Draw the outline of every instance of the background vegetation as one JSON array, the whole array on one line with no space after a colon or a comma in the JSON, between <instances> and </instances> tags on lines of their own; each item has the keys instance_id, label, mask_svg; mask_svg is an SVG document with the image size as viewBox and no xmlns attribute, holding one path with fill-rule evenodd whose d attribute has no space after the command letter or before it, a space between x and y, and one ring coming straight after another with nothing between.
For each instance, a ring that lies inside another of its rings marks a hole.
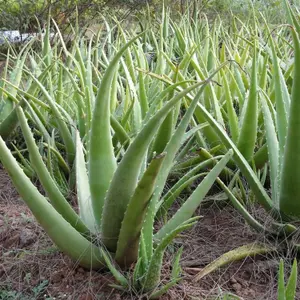
<instances>
[{"instance_id":1,"label":"background vegetation","mask_svg":"<svg viewBox=\"0 0 300 300\"><path fill-rule=\"evenodd\" d=\"M50 7L52 16L63 29L62 25L73 23L77 16L80 24L95 23L99 22L103 15L108 15L115 14L123 18L134 15L148 5L152 12L160 13L163 1L157 0L77 0L73 1L67 0L63 1L49 0L0 0L0 30L19 30L22 32L32 32L37 30L38 23L44 24ZM212 19L216 18L219 14L225 21L232 13L242 18L249 16L249 12L253 9L257 12L264 13L270 23L281 23L285 18L282 1L278 0L186 0L165 0L166 7L171 8L172 14L177 16L188 10L193 11L200 11L206 14ZM293 0L291 4L299 5L299 0ZM77 11L73 9L75 4L77 7Z\"/></svg>"}]
</instances>

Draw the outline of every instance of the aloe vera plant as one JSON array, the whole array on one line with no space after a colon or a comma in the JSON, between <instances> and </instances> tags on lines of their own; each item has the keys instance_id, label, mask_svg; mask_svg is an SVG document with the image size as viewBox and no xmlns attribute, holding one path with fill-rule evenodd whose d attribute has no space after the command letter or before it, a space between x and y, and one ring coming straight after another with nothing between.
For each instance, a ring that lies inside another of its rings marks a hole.
<instances>
[{"instance_id":1,"label":"aloe vera plant","mask_svg":"<svg viewBox=\"0 0 300 300\"><path fill-rule=\"evenodd\" d=\"M24 110L19 105L16 109L18 119L26 142L31 164L44 188L49 201L41 195L21 169L2 139L0 139L0 157L18 191L31 210L38 221L59 249L84 267L97 269L105 266L110 269L121 288L128 288L132 285L142 292L150 293L151 298L157 298L180 279L178 263L181 251L175 258L172 281L165 286L159 287L163 256L166 248L180 232L191 227L198 218L192 215L232 156L232 150L221 156L219 160L192 194L170 220L153 236L153 227L156 214L161 203L160 197L177 153L185 140L185 134L200 97L213 77L219 70L214 71L206 80L187 86L182 92L176 93L177 83L166 90L164 94L171 94L170 99L159 108L153 109L153 113L142 125L140 130L130 142L120 161L116 158L111 129L114 120L111 114L112 95L110 90L118 69L118 64L127 50L140 36L138 36L126 44L114 55L101 79L101 82L96 94L90 122L90 131L85 147L78 131L73 139L63 120L58 123L61 132L65 134L65 143L70 138L70 144L74 144L74 159L79 216L66 200L39 152L33 135L28 125ZM173 108L188 94L193 95L192 102L161 153L154 154L147 165L147 156L151 142ZM45 97L50 108L58 116L62 115L58 104L53 102L51 95L37 78L31 75L32 79ZM128 268L135 262L133 284L120 272L115 263L122 268ZM93 95L92 89L89 96Z\"/></svg>"}]
</instances>

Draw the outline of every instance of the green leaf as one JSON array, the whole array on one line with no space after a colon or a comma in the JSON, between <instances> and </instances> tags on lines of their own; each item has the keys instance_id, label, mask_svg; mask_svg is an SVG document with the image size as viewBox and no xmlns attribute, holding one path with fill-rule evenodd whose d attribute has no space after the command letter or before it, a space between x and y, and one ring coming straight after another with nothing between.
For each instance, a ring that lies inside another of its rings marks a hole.
<instances>
[{"instance_id":1,"label":"green leaf","mask_svg":"<svg viewBox=\"0 0 300 300\"><path fill-rule=\"evenodd\" d=\"M122 266L129 266L137 260L138 250L141 231L142 228L147 207L154 189L157 175L160 169L165 156L165 154L163 153L154 158L140 180L128 205L121 227L118 242L115 260Z\"/></svg>"},{"instance_id":2,"label":"green leaf","mask_svg":"<svg viewBox=\"0 0 300 300\"><path fill-rule=\"evenodd\" d=\"M129 287L128 282L125 276L120 272L119 272L113 264L110 258L106 252L104 251L106 250L101 249L101 252L107 266L114 277L117 281L117 282L121 284L122 287Z\"/></svg>"},{"instance_id":3,"label":"green leaf","mask_svg":"<svg viewBox=\"0 0 300 300\"><path fill-rule=\"evenodd\" d=\"M297 273L298 275L297 266L297 261L298 260L294 259L290 276L287 283L285 293L285 300L295 300L296 295L297 279Z\"/></svg>"},{"instance_id":4,"label":"green leaf","mask_svg":"<svg viewBox=\"0 0 300 300\"><path fill-rule=\"evenodd\" d=\"M257 76L257 72L256 49L254 49L254 53L253 57L251 77L251 82L248 100L247 100L245 108L245 114L242 121L241 128L238 141L237 146L242 155L244 156L247 161L251 161L253 156L257 137L258 112L258 96L257 89L258 91Z\"/></svg>"},{"instance_id":5,"label":"green leaf","mask_svg":"<svg viewBox=\"0 0 300 300\"><path fill-rule=\"evenodd\" d=\"M155 234L155 239L160 240L166 235L177 227L184 222L191 218L197 208L200 204L220 173L224 168L232 156L234 151L229 150L224 156L208 174L201 182L197 188L170 220Z\"/></svg>"},{"instance_id":6,"label":"green leaf","mask_svg":"<svg viewBox=\"0 0 300 300\"><path fill-rule=\"evenodd\" d=\"M91 196L95 218L100 227L106 193L107 191L117 166L116 157L115 159L111 135L110 116L110 92L111 84L115 75L119 60L128 47L134 43L134 41L141 37L143 33L134 38L122 47L114 57L107 68L101 82L95 102L92 120L88 147L89 157L88 165Z\"/></svg>"},{"instance_id":7,"label":"green leaf","mask_svg":"<svg viewBox=\"0 0 300 300\"><path fill-rule=\"evenodd\" d=\"M95 218L93 212L89 183L85 160L83 150L83 146L80 139L79 133L77 130L76 135L76 155L75 159L76 177L77 201L78 201L80 217L83 221L94 234L96 231L96 227L95 229L96 223Z\"/></svg>"},{"instance_id":8,"label":"green leaf","mask_svg":"<svg viewBox=\"0 0 300 300\"><path fill-rule=\"evenodd\" d=\"M278 276L278 300L286 300L285 293L285 284L284 267L284 263L282 259L280 261Z\"/></svg>"}]
</instances>

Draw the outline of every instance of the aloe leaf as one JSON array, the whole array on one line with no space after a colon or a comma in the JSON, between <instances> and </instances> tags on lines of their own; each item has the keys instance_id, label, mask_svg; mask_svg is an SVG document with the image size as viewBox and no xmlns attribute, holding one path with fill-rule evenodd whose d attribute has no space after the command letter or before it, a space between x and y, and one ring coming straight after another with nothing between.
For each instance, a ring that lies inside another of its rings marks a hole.
<instances>
[{"instance_id":1,"label":"aloe leaf","mask_svg":"<svg viewBox=\"0 0 300 300\"><path fill-rule=\"evenodd\" d=\"M59 167L64 173L65 174L69 175L71 172L68 165L65 161L60 152L57 150L54 139L52 139L52 145L45 143L43 143L44 146L48 148L49 152L50 150L53 155L54 155L58 165L59 165ZM50 140L51 139L50 137L46 140Z\"/></svg>"},{"instance_id":2,"label":"aloe leaf","mask_svg":"<svg viewBox=\"0 0 300 300\"><path fill-rule=\"evenodd\" d=\"M270 169L270 174L272 189L272 198L277 208L279 208L279 201L278 197L280 181L280 156L279 145L276 131L275 127L270 111L266 102L263 98L261 102L262 106L265 123L266 139L267 139L268 153Z\"/></svg>"},{"instance_id":3,"label":"aloe leaf","mask_svg":"<svg viewBox=\"0 0 300 300\"><path fill-rule=\"evenodd\" d=\"M50 43L50 12L48 15L46 26L46 30L43 38L42 47L42 55L45 65L48 66L51 64L52 56L52 51Z\"/></svg>"},{"instance_id":4,"label":"aloe leaf","mask_svg":"<svg viewBox=\"0 0 300 300\"><path fill-rule=\"evenodd\" d=\"M159 153L163 152L172 135L173 127L173 111L171 111L167 116L164 121L161 125L158 131L153 147L152 152Z\"/></svg>"},{"instance_id":5,"label":"aloe leaf","mask_svg":"<svg viewBox=\"0 0 300 300\"><path fill-rule=\"evenodd\" d=\"M140 284L140 279L142 271L141 272L142 262L142 258L140 257L136 263L134 268L133 275L133 285L135 286L139 286Z\"/></svg>"},{"instance_id":6,"label":"aloe leaf","mask_svg":"<svg viewBox=\"0 0 300 300\"><path fill-rule=\"evenodd\" d=\"M138 73L139 94L139 99L141 107L142 118L144 119L149 108L149 105L146 92L145 80L144 76L146 76L141 72ZM145 64L144 60L142 56L143 54L141 45L139 45L139 51L135 48L136 55L139 68L144 69L145 69Z\"/></svg>"},{"instance_id":7,"label":"aloe leaf","mask_svg":"<svg viewBox=\"0 0 300 300\"><path fill-rule=\"evenodd\" d=\"M258 101L258 95L257 88L258 90L257 79L257 62L256 58L257 54L256 52L256 48L254 48L251 77L251 82L248 100L247 100L245 109L245 113L244 117L242 121L241 128L239 135L239 140L238 138L237 146L239 150L246 160L251 161L254 152L257 135Z\"/></svg>"},{"instance_id":8,"label":"aloe leaf","mask_svg":"<svg viewBox=\"0 0 300 300\"><path fill-rule=\"evenodd\" d=\"M187 137L185 142L186 142L184 146L182 147L178 153L175 158L175 161L179 161L183 160L183 159L190 151L193 147L196 139L195 135L191 137L192 138Z\"/></svg>"},{"instance_id":9,"label":"aloe leaf","mask_svg":"<svg viewBox=\"0 0 300 300\"><path fill-rule=\"evenodd\" d=\"M114 57L107 68L100 85L95 102L89 140L88 151L89 159L88 164L90 188L95 218L99 226L101 221L106 192L112 179L114 173L117 167L116 159L114 155L114 151L111 137L110 126L110 90L113 79L119 61L121 57L126 50L134 41L142 36L141 33L121 48L120 50Z\"/></svg>"},{"instance_id":10,"label":"aloe leaf","mask_svg":"<svg viewBox=\"0 0 300 300\"><path fill-rule=\"evenodd\" d=\"M101 249L101 251L103 258L104 259L107 266L114 277L117 281L117 282L121 284L122 287L129 287L128 282L125 276L120 272L119 272L113 264L107 253L106 254L105 250Z\"/></svg>"},{"instance_id":11,"label":"aloe leaf","mask_svg":"<svg viewBox=\"0 0 300 300\"><path fill-rule=\"evenodd\" d=\"M69 129L64 121L64 119L55 101L50 94L39 80L29 73L29 74L36 83L44 95L56 119L60 132L61 135L64 141L66 147L68 159L69 164L71 164L71 166L75 156L75 144Z\"/></svg>"},{"instance_id":12,"label":"aloe leaf","mask_svg":"<svg viewBox=\"0 0 300 300\"><path fill-rule=\"evenodd\" d=\"M100 249L87 240L58 213L47 200L44 196L42 196L24 173L10 152L2 138L0 136L0 158L5 168L9 174L17 190L30 209L37 220L60 250L62 251L82 266L88 268L93 268L97 269L103 267L104 263Z\"/></svg>"},{"instance_id":13,"label":"aloe leaf","mask_svg":"<svg viewBox=\"0 0 300 300\"><path fill-rule=\"evenodd\" d=\"M50 139L50 135L45 126L44 127L44 123L41 119L36 113L34 108L33 107L32 102L31 105L24 99L22 100L27 104L27 108L30 114L32 119L33 119L36 124L36 125L41 133L44 139L46 140Z\"/></svg>"},{"instance_id":14,"label":"aloe leaf","mask_svg":"<svg viewBox=\"0 0 300 300\"><path fill-rule=\"evenodd\" d=\"M278 279L278 300L286 300L285 293L285 284L284 267L284 263L282 259L281 258L279 266Z\"/></svg>"},{"instance_id":15,"label":"aloe leaf","mask_svg":"<svg viewBox=\"0 0 300 300\"><path fill-rule=\"evenodd\" d=\"M35 171L34 170L30 164L30 163L22 154L13 143L12 145L16 153L19 158L20 162L20 164L24 172L28 177L32 179L35 175Z\"/></svg>"},{"instance_id":16,"label":"aloe leaf","mask_svg":"<svg viewBox=\"0 0 300 300\"><path fill-rule=\"evenodd\" d=\"M233 142L237 143L239 135L238 120L234 107L233 102L233 97L232 97L228 82L225 76L225 74L226 73L222 72L224 83L225 94L226 100L226 107L229 121L229 125L230 131L232 138Z\"/></svg>"},{"instance_id":17,"label":"aloe leaf","mask_svg":"<svg viewBox=\"0 0 300 300\"><path fill-rule=\"evenodd\" d=\"M172 280L160 288L161 289L156 290L150 294L149 299L161 299L159 298L163 295L170 289L178 283L181 279L179 278Z\"/></svg>"},{"instance_id":18,"label":"aloe leaf","mask_svg":"<svg viewBox=\"0 0 300 300\"><path fill-rule=\"evenodd\" d=\"M208 174L202 181L197 188L170 220L155 234L155 239L160 240L167 234L173 230L178 226L187 220L192 217L197 208L200 204L220 173L224 168L232 156L234 151L229 150L224 156Z\"/></svg>"},{"instance_id":19,"label":"aloe leaf","mask_svg":"<svg viewBox=\"0 0 300 300\"><path fill-rule=\"evenodd\" d=\"M0 91L0 104L3 100L4 102L4 96L5 80L7 80L8 74L8 68L10 61L10 51L8 48L7 56L6 60L5 65L2 71L0 85L1 90Z\"/></svg>"},{"instance_id":20,"label":"aloe leaf","mask_svg":"<svg viewBox=\"0 0 300 300\"><path fill-rule=\"evenodd\" d=\"M149 261L152 255L152 253L148 257L148 253L147 253L145 240L143 235L143 231L142 230L140 238L139 251L139 259L141 259L141 261L140 274L139 272L140 277L144 276L145 273L148 267Z\"/></svg>"},{"instance_id":21,"label":"aloe leaf","mask_svg":"<svg viewBox=\"0 0 300 300\"><path fill-rule=\"evenodd\" d=\"M1 100L3 105L0 110L0 135L5 141L16 127L18 123L18 119L14 106L15 106L10 97L6 97L6 98ZM26 50L27 44L20 53L19 53L16 64L14 67L14 71L10 74L10 81L13 85L18 87L20 84L24 66L27 56L28 50ZM11 93L14 98L17 94L17 92L12 86L8 86L6 90L1 93L3 97L5 93L7 94ZM8 63L9 56L7 60Z\"/></svg>"},{"instance_id":22,"label":"aloe leaf","mask_svg":"<svg viewBox=\"0 0 300 300\"><path fill-rule=\"evenodd\" d=\"M192 82L190 81L183 81L181 82L174 83L170 83L171 85L169 86L156 96L153 101L152 101L148 111L144 119L144 122L147 122L155 113L160 102L173 90L174 90L174 87L181 86L181 85L183 86L187 83ZM151 77L153 74L154 78L157 78L157 75L151 73ZM149 72L148 74L150 74ZM160 78L159 76L158 78Z\"/></svg>"},{"instance_id":23,"label":"aloe leaf","mask_svg":"<svg viewBox=\"0 0 300 300\"><path fill-rule=\"evenodd\" d=\"M263 69L258 73L261 73L259 82L259 86L262 90L266 90L267 85L268 81L268 69L269 57L266 55L263 59L263 64L261 69Z\"/></svg>"},{"instance_id":24,"label":"aloe leaf","mask_svg":"<svg viewBox=\"0 0 300 300\"><path fill-rule=\"evenodd\" d=\"M199 177L205 175L203 174L197 174L197 172L210 166L215 163L217 159L221 158L221 156L216 156L218 157L210 158L201 163L197 165L178 180L168 191L161 199L158 204L159 208L157 215L159 216L163 214L164 214L163 211L167 211L171 206L173 202L177 198L181 191Z\"/></svg>"},{"instance_id":25,"label":"aloe leaf","mask_svg":"<svg viewBox=\"0 0 300 300\"><path fill-rule=\"evenodd\" d=\"M182 270L180 266L180 259L183 252L183 247L181 247L177 252L173 261L172 269L171 278L176 280L177 279L180 277L180 274Z\"/></svg>"},{"instance_id":26,"label":"aloe leaf","mask_svg":"<svg viewBox=\"0 0 300 300\"><path fill-rule=\"evenodd\" d=\"M204 106L198 103L198 108L201 110L207 121L218 135L223 144L229 149L233 149L234 151L233 159L246 178L251 188L257 199L267 211L273 210L273 204L270 198L254 172L251 168L249 164L244 157L240 152L224 130L214 119L210 113L206 110Z\"/></svg>"},{"instance_id":27,"label":"aloe leaf","mask_svg":"<svg viewBox=\"0 0 300 300\"><path fill-rule=\"evenodd\" d=\"M285 291L285 299L288 300L294 300L296 296L297 280L297 273L298 275L297 266L297 261L298 260L294 259L290 276L287 283Z\"/></svg>"},{"instance_id":28,"label":"aloe leaf","mask_svg":"<svg viewBox=\"0 0 300 300\"><path fill-rule=\"evenodd\" d=\"M40 155L32 134L26 120L24 113L21 108L17 108L17 113L22 130L28 149L30 155L30 159L31 163L39 178L46 192L49 197L51 202L56 210L75 228L84 235L88 234L89 231L85 225L81 221L79 217L72 208L61 193L48 171Z\"/></svg>"},{"instance_id":29,"label":"aloe leaf","mask_svg":"<svg viewBox=\"0 0 300 300\"><path fill-rule=\"evenodd\" d=\"M175 128L177 117L175 120L174 117L174 111L170 111L163 123L161 125L159 129L156 137L153 143L153 147L152 147L151 151L156 153L160 153L164 150L170 139ZM178 70L176 70L174 75L173 77L173 81L176 82L177 80ZM174 95L174 90L172 90L167 98L171 99Z\"/></svg>"},{"instance_id":30,"label":"aloe leaf","mask_svg":"<svg viewBox=\"0 0 300 300\"><path fill-rule=\"evenodd\" d=\"M163 256L166 248L179 233L192 227L195 224L194 219L190 219L183 223L168 234L162 239L155 250L149 263L149 266L145 277L143 281L143 290L147 292L153 290L158 287L160 282L161 272L163 260Z\"/></svg>"},{"instance_id":31,"label":"aloe leaf","mask_svg":"<svg viewBox=\"0 0 300 300\"><path fill-rule=\"evenodd\" d=\"M158 211L156 214L157 219L158 218L161 218L165 216L168 212L168 211L172 206L182 191L189 186L198 179L202 176L204 177L207 173L201 173L199 174L198 174L189 178L185 181L176 189L165 198L162 205L158 204L157 206L159 206Z\"/></svg>"},{"instance_id":32,"label":"aloe leaf","mask_svg":"<svg viewBox=\"0 0 300 300\"><path fill-rule=\"evenodd\" d=\"M298 101L300 94L300 47L299 38L294 29L291 29L294 43L294 64L295 66L291 100L288 124L288 128L284 153L281 177L279 202L281 211L288 216L298 218L300 215L300 192L298 179L300 178L300 158L299 154L300 150L300 121L299 117L300 109L300 102Z\"/></svg>"},{"instance_id":33,"label":"aloe leaf","mask_svg":"<svg viewBox=\"0 0 300 300\"><path fill-rule=\"evenodd\" d=\"M217 178L217 182L222 188L228 197L232 204L243 217L248 224L257 231L260 232L264 232L268 230L254 218L250 215L250 214L245 208L236 198L234 195L219 178Z\"/></svg>"},{"instance_id":34,"label":"aloe leaf","mask_svg":"<svg viewBox=\"0 0 300 300\"><path fill-rule=\"evenodd\" d=\"M5 91L8 95L12 95L14 98L16 95L16 91L22 94L28 101L31 100L39 106L48 110L50 109L48 105L43 101L39 100L38 98L34 96L38 90L39 86L35 81L30 82L30 85L27 91L22 90L22 89L13 83L4 79L2 80L6 82L7 86L8 84L11 88L10 89L6 89ZM40 77L37 78L39 82L42 82L48 74L48 73L51 69L52 66L51 66L47 68L38 76ZM24 70L24 73L28 72Z\"/></svg>"},{"instance_id":35,"label":"aloe leaf","mask_svg":"<svg viewBox=\"0 0 300 300\"><path fill-rule=\"evenodd\" d=\"M80 139L79 133L77 131L76 138L76 155L75 159L76 177L76 181L77 197L79 208L80 217L83 221L94 234L96 231L95 225L96 225L95 217L94 217L90 191L86 166L83 150L83 146Z\"/></svg>"},{"instance_id":36,"label":"aloe leaf","mask_svg":"<svg viewBox=\"0 0 300 300\"><path fill-rule=\"evenodd\" d=\"M125 145L125 149L126 149L131 140L130 137L122 125L118 121L114 116L111 116L110 118L111 126L113 129L115 133L118 138L118 141L123 145Z\"/></svg>"},{"instance_id":37,"label":"aloe leaf","mask_svg":"<svg viewBox=\"0 0 300 300\"><path fill-rule=\"evenodd\" d=\"M129 202L121 227L118 242L115 260L122 266L129 266L137 260L140 234L142 228L147 206L152 195L157 175L159 171L166 154L162 153L154 158L147 169L139 182L131 199Z\"/></svg>"},{"instance_id":38,"label":"aloe leaf","mask_svg":"<svg viewBox=\"0 0 300 300\"><path fill-rule=\"evenodd\" d=\"M163 167L159 175L159 180L158 178L159 185L157 189L157 194L156 198L158 199L162 191L165 184L166 180L173 165L173 161L180 146L185 132L196 108L199 104L199 99L206 87L209 82L218 72L223 66L221 66L211 74L208 79L203 82L204 84L192 100L190 95L186 95L191 101L186 113L182 119L180 123L176 129L165 150L167 153L166 159L164 160Z\"/></svg>"},{"instance_id":39,"label":"aloe leaf","mask_svg":"<svg viewBox=\"0 0 300 300\"><path fill-rule=\"evenodd\" d=\"M200 163L202 163L206 158L201 155L201 150L200 153L196 156L192 156L194 157L189 158L181 163L175 164L171 170L172 173L175 173L185 171L188 169L189 169Z\"/></svg>"},{"instance_id":40,"label":"aloe leaf","mask_svg":"<svg viewBox=\"0 0 300 300\"><path fill-rule=\"evenodd\" d=\"M278 134L280 154L279 159L279 168L281 168L282 162L281 162L284 151L284 148L287 134L288 120L288 111L290 103L290 100L286 85L279 65L278 59L275 48L274 42L271 36L270 42L272 53L272 59L273 63L272 65L274 69L273 75L274 77L275 99L276 105L276 118Z\"/></svg>"},{"instance_id":41,"label":"aloe leaf","mask_svg":"<svg viewBox=\"0 0 300 300\"><path fill-rule=\"evenodd\" d=\"M253 157L253 161L256 168L259 169L260 169L267 163L268 159L268 150L267 143L265 143L257 150Z\"/></svg>"},{"instance_id":42,"label":"aloe leaf","mask_svg":"<svg viewBox=\"0 0 300 300\"><path fill-rule=\"evenodd\" d=\"M23 72L23 68L27 57L28 48L24 54L22 50L18 56L17 61L11 74L10 75L10 80L14 85L19 86L21 81L21 77ZM8 98L6 98L5 101L4 105L1 109L0 114L0 123L2 123L5 119L12 111L14 107L14 103ZM16 96L16 90L12 89L12 87L8 87L8 92L12 93L13 96Z\"/></svg>"},{"instance_id":43,"label":"aloe leaf","mask_svg":"<svg viewBox=\"0 0 300 300\"><path fill-rule=\"evenodd\" d=\"M240 260L246 258L250 256L254 256L264 254L270 253L275 251L275 248L269 247L265 245L254 243L253 243L239 247L224 254L212 262L204 268L195 276L194 281L198 282L200 280L212 272L232 262Z\"/></svg>"}]
</instances>

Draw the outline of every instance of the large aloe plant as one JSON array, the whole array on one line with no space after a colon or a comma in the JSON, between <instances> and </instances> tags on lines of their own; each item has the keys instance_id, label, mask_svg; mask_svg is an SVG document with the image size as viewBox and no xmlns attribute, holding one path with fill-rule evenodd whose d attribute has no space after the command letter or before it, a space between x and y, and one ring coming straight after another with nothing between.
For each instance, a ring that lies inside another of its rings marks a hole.
<instances>
[{"instance_id":1,"label":"large aloe plant","mask_svg":"<svg viewBox=\"0 0 300 300\"><path fill-rule=\"evenodd\" d=\"M231 149L216 164L182 206L153 238L153 229L155 216L161 203L159 200L176 154L186 139L185 133L201 95L218 70L214 72L208 79L186 87L182 92L176 93L159 109L154 110L151 116L142 126L138 134L134 137L120 161L116 159L111 130L111 85L115 77L119 61L128 48L140 35L122 47L111 61L102 77L100 86L97 92L91 122L91 126L85 153L79 132L76 133L75 148L75 157L77 197L79 208L79 216L64 197L47 168L39 152L22 108L18 106L16 110L29 153L31 164L44 188L48 198L42 196L24 173L0 137L0 158L11 177L18 191L44 229L61 250L82 266L96 269L106 266L110 269L120 285L127 288L132 284L113 264L112 259L122 268L126 268L135 263L133 287L145 292L151 292L151 297L156 298L179 279L178 268L179 255L175 260L173 278L167 286L159 288L161 270L164 251L177 234L193 225L198 218L193 216L194 212L232 155ZM154 155L148 166L146 163L150 144L161 125L172 109L193 90L197 90L190 105L163 151ZM47 102L54 112L59 110L58 105L52 102L51 96L34 76L34 81L49 101ZM174 84L166 93L174 91L179 84ZM59 125L63 130L65 126L61 120ZM188 175L182 183L190 179Z\"/></svg>"}]
</instances>

